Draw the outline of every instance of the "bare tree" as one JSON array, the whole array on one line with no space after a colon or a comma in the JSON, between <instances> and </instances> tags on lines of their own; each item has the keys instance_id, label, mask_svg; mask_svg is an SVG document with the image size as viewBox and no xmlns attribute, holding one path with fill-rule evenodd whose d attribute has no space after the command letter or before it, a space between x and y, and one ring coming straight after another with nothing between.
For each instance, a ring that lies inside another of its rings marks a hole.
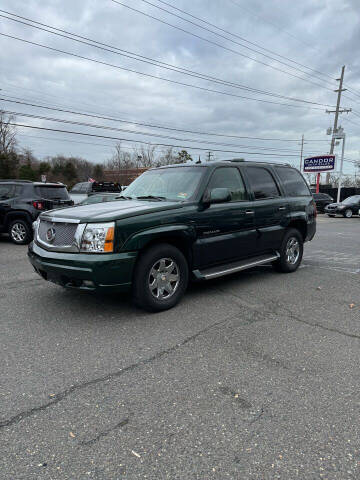
<instances>
[{"instance_id":1,"label":"bare tree","mask_svg":"<svg viewBox=\"0 0 360 480\"><path fill-rule=\"evenodd\" d=\"M112 170L117 170L119 171L132 168L135 164L133 157L130 153L123 150L120 142L115 145L115 151L112 157L107 163L107 167Z\"/></svg>"},{"instance_id":2,"label":"bare tree","mask_svg":"<svg viewBox=\"0 0 360 480\"><path fill-rule=\"evenodd\" d=\"M0 109L0 153L8 154L15 151L16 143L16 129L14 125L12 125L17 119L12 115L7 115L2 111Z\"/></svg>"}]
</instances>

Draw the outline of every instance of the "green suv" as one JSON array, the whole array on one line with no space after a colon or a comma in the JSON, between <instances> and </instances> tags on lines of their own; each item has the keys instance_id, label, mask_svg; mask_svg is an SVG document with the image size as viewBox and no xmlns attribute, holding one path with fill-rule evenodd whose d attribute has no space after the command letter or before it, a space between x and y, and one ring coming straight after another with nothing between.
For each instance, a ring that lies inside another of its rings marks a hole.
<instances>
[{"instance_id":1,"label":"green suv","mask_svg":"<svg viewBox=\"0 0 360 480\"><path fill-rule=\"evenodd\" d=\"M42 214L34 224L34 240L29 247L29 258L36 271L45 279L65 287L82 290L115 292L131 290L136 305L151 311L167 310L177 304L185 292L190 280L204 281L270 262L280 272L294 272L301 263L304 243L314 237L316 229L316 207L308 186L299 171L287 165L249 162L233 160L211 162L204 164L184 164L150 169L135 180L116 201L50 211Z\"/></svg>"}]
</instances>

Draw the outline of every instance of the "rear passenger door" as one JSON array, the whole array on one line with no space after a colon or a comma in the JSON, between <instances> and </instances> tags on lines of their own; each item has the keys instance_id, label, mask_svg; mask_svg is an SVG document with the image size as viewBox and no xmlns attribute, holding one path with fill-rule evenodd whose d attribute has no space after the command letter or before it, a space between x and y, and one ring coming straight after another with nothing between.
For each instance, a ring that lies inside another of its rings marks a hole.
<instances>
[{"instance_id":1,"label":"rear passenger door","mask_svg":"<svg viewBox=\"0 0 360 480\"><path fill-rule=\"evenodd\" d=\"M238 168L230 166L223 166L214 170L207 187L207 193L216 188L228 188L231 193L231 201L212 205L198 212L195 222L197 230L198 240L196 246L195 258L199 266L206 266L217 263L224 263L241 258L251 256L255 249L256 235L254 224L254 218L249 197L243 180Z\"/></svg>"},{"instance_id":2,"label":"rear passenger door","mask_svg":"<svg viewBox=\"0 0 360 480\"><path fill-rule=\"evenodd\" d=\"M254 212L255 226L257 233L257 253L279 249L283 236L289 207L285 197L283 197L277 181L270 168L263 166L247 166L245 169L246 178L253 196L252 208Z\"/></svg>"}]
</instances>

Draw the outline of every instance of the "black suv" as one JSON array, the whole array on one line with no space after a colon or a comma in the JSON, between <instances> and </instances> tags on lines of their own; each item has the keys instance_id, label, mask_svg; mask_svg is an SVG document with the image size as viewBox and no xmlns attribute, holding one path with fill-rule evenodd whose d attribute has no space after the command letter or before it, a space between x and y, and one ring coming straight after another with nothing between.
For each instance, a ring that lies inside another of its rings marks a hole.
<instances>
[{"instance_id":1,"label":"black suv","mask_svg":"<svg viewBox=\"0 0 360 480\"><path fill-rule=\"evenodd\" d=\"M68 288L92 291L132 291L134 302L143 308L155 311L168 309L175 305L185 292L189 279L204 281L270 262L280 272L293 272L300 266L303 253L303 244L314 237L316 229L316 207L308 186L299 171L286 165L233 161L221 161L202 164L185 164L150 169L135 180L116 201L81 206L41 214L35 225L35 240L29 247L29 258L35 269L43 278Z\"/></svg>"},{"instance_id":2,"label":"black suv","mask_svg":"<svg viewBox=\"0 0 360 480\"><path fill-rule=\"evenodd\" d=\"M11 240L17 244L26 244L30 242L32 238L32 224L37 218L41 212L55 208L66 207L73 205L73 201L69 197L66 186L60 183L46 183L34 182L23 180L0 180L0 233L9 233Z\"/></svg>"},{"instance_id":3,"label":"black suv","mask_svg":"<svg viewBox=\"0 0 360 480\"><path fill-rule=\"evenodd\" d=\"M313 193L313 197L315 201L317 209L319 213L324 213L325 209L326 206L334 202L334 199L329 195L325 193Z\"/></svg>"},{"instance_id":4,"label":"black suv","mask_svg":"<svg viewBox=\"0 0 360 480\"><path fill-rule=\"evenodd\" d=\"M123 190L120 184L112 182L89 182L76 183L70 191L70 196L76 205L77 204L85 200L89 196L98 193L102 192L119 193Z\"/></svg>"}]
</instances>

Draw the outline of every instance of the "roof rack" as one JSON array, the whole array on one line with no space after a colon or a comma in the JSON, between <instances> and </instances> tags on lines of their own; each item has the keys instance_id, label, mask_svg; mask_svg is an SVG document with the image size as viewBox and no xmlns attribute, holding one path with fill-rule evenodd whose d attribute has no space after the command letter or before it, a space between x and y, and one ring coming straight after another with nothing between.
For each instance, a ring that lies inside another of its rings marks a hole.
<instances>
[{"instance_id":1,"label":"roof rack","mask_svg":"<svg viewBox=\"0 0 360 480\"><path fill-rule=\"evenodd\" d=\"M224 159L226 160L222 160L222 161L238 163L260 164L267 165L273 165L286 166L290 166L291 168L291 164L287 163L273 162L255 161L240 159Z\"/></svg>"},{"instance_id":2,"label":"roof rack","mask_svg":"<svg viewBox=\"0 0 360 480\"><path fill-rule=\"evenodd\" d=\"M34 182L29 180L13 179L0 179L0 182L5 183L10 182L27 183L34 183Z\"/></svg>"}]
</instances>

